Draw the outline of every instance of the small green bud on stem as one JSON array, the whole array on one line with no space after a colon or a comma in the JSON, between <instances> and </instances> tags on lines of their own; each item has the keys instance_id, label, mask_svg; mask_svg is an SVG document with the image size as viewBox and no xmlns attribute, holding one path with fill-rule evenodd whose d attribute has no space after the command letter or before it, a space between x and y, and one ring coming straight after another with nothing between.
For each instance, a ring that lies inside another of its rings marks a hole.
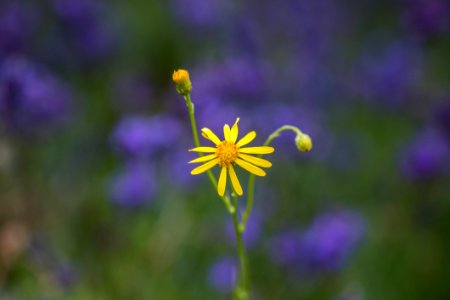
<instances>
[{"instance_id":1,"label":"small green bud on stem","mask_svg":"<svg viewBox=\"0 0 450 300\"><path fill-rule=\"evenodd\" d=\"M297 147L300 152L309 152L312 148L312 141L309 135L302 133L296 135L295 142Z\"/></svg>"},{"instance_id":2,"label":"small green bud on stem","mask_svg":"<svg viewBox=\"0 0 450 300\"><path fill-rule=\"evenodd\" d=\"M172 79L173 81L179 94L180 94L184 96L189 95L192 89L192 84L190 80L189 74L188 70L180 69L173 72Z\"/></svg>"}]
</instances>

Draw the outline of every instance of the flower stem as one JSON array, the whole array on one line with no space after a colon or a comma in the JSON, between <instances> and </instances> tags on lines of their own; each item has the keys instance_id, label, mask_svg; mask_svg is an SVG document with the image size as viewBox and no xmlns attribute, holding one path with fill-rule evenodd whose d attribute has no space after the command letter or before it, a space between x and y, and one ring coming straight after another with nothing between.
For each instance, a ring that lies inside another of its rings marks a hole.
<instances>
[{"instance_id":1,"label":"flower stem","mask_svg":"<svg viewBox=\"0 0 450 300\"><path fill-rule=\"evenodd\" d=\"M251 174L249 176L248 185L247 192L248 190L247 199L247 205L241 222L239 225L239 230L244 233L248 220L252 210L254 199L254 189L255 175ZM283 131L289 130L293 131L297 135L302 134L301 130L294 126L288 125L284 125L279 128L269 135L264 144L264 146L269 146L273 140L279 136Z\"/></svg>"},{"instance_id":2,"label":"flower stem","mask_svg":"<svg viewBox=\"0 0 450 300\"><path fill-rule=\"evenodd\" d=\"M193 137L196 147L201 147L200 143L198 133L195 117L194 105L191 100L190 94L188 94L184 96L189 113L189 115ZM222 200L228 211L231 213L235 212L235 207L230 203L229 198L225 197L220 197ZM217 181L214 175L211 171L212 170L207 170L207 174L212 184L217 191ZM199 152L199 156L203 156L203 154Z\"/></svg>"},{"instance_id":3,"label":"flower stem","mask_svg":"<svg viewBox=\"0 0 450 300\"><path fill-rule=\"evenodd\" d=\"M270 145L271 142L281 134L281 132L289 130L293 131L296 135L302 134L302 131L298 128L294 126L289 125L286 125L282 126L273 132L267 139L264 144L266 146Z\"/></svg>"},{"instance_id":4,"label":"flower stem","mask_svg":"<svg viewBox=\"0 0 450 300\"><path fill-rule=\"evenodd\" d=\"M184 97L186 102L186 103L189 113L190 120L191 124L192 131L195 144L198 147L200 147L200 143L198 133L195 117L194 106L191 100L190 94L188 94Z\"/></svg>"},{"instance_id":5,"label":"flower stem","mask_svg":"<svg viewBox=\"0 0 450 300\"><path fill-rule=\"evenodd\" d=\"M244 232L240 230L238 218L237 213L237 209L232 213L233 223L234 227L236 236L236 242L237 252L239 260L239 275L237 284L233 292L233 298L236 300L249 300L250 281L249 268L248 260L242 236ZM234 206L237 207L237 198L233 193L233 198Z\"/></svg>"}]
</instances>

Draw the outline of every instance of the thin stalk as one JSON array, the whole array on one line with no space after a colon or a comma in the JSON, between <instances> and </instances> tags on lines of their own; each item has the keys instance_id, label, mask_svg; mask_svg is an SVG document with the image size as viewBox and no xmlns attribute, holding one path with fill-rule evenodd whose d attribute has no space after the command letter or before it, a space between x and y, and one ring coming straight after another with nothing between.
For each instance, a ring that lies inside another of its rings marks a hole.
<instances>
[{"instance_id":1,"label":"thin stalk","mask_svg":"<svg viewBox=\"0 0 450 300\"><path fill-rule=\"evenodd\" d=\"M233 292L233 298L236 300L249 300L250 281L249 266L247 255L243 241L243 231L240 230L238 218L237 213L237 209L232 213L233 223L234 227L236 236L236 242L237 252L239 260L239 275L237 284ZM237 198L233 193L233 198L234 206L237 207Z\"/></svg>"},{"instance_id":2,"label":"thin stalk","mask_svg":"<svg viewBox=\"0 0 450 300\"><path fill-rule=\"evenodd\" d=\"M201 147L200 143L198 133L195 117L194 105L191 100L190 94L188 94L184 96L189 113L189 117L190 119L192 132L194 140L196 147ZM232 213L235 211L235 207L232 205L227 197L220 197L222 201L226 207L229 212ZM214 175L211 170L208 170L207 173L208 176L212 185L213 185L216 190L217 188L217 181ZM202 153L198 153L199 157L204 155Z\"/></svg>"},{"instance_id":3,"label":"thin stalk","mask_svg":"<svg viewBox=\"0 0 450 300\"><path fill-rule=\"evenodd\" d=\"M244 212L242 220L239 226L239 231L244 232L250 215L252 210L254 199L254 191L255 175L251 174L249 176L247 191L247 202L246 209ZM298 135L303 133L297 127L289 125L284 125L276 130L271 134L269 136L265 141L264 146L269 146L273 140L279 136L281 132L288 130L292 131ZM261 155L258 156L261 157Z\"/></svg>"}]
</instances>

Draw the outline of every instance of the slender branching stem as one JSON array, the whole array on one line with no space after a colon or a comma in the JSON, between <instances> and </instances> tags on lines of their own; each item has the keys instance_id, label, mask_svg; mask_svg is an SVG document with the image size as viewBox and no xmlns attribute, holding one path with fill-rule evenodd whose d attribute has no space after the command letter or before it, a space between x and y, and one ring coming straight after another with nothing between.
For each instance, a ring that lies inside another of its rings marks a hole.
<instances>
[{"instance_id":1,"label":"slender branching stem","mask_svg":"<svg viewBox=\"0 0 450 300\"><path fill-rule=\"evenodd\" d=\"M251 174L249 176L247 192L247 198L246 209L244 212L242 220L239 226L239 230L244 233L247 223L253 207L254 197L254 189L255 175ZM294 132L297 135L301 135L302 133L300 129L294 126L288 125L284 125L276 130L271 134L269 136L265 141L264 146L269 146L276 137L280 136L281 132L289 130Z\"/></svg>"}]
</instances>

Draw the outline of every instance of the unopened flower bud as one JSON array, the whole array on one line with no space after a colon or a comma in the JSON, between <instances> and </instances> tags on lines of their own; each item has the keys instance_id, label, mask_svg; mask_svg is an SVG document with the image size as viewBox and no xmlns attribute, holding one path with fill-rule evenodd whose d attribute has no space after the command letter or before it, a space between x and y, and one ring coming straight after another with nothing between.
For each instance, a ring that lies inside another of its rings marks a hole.
<instances>
[{"instance_id":1,"label":"unopened flower bud","mask_svg":"<svg viewBox=\"0 0 450 300\"><path fill-rule=\"evenodd\" d=\"M312 148L312 141L309 135L301 133L296 136L295 141L297 147L300 152L309 152Z\"/></svg>"},{"instance_id":2,"label":"unopened flower bud","mask_svg":"<svg viewBox=\"0 0 450 300\"><path fill-rule=\"evenodd\" d=\"M192 83L191 83L188 71L183 69L179 69L179 70L174 71L172 78L178 92L180 94L184 96L188 95L191 92L192 88Z\"/></svg>"}]
</instances>

